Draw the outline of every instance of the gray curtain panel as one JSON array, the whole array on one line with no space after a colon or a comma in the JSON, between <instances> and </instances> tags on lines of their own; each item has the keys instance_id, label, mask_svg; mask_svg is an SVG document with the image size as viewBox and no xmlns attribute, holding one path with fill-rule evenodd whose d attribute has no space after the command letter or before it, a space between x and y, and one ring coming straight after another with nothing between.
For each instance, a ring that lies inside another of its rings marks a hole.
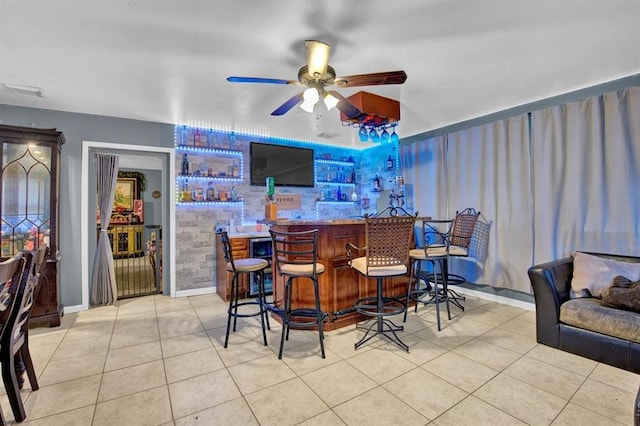
<instances>
[{"instance_id":1,"label":"gray curtain panel","mask_svg":"<svg viewBox=\"0 0 640 426\"><path fill-rule=\"evenodd\" d=\"M91 306L106 305L114 304L117 299L117 290L112 251L107 232L109 224L115 192L119 159L118 155L104 154L96 154L97 190L98 209L100 213L100 229L94 261L91 288L90 302Z\"/></svg>"},{"instance_id":2,"label":"gray curtain panel","mask_svg":"<svg viewBox=\"0 0 640 426\"><path fill-rule=\"evenodd\" d=\"M422 215L437 218L452 218L457 210L472 206L482 213L471 240L484 243L467 258L453 259L450 264L450 272L465 276L469 281L526 292L530 290L526 272L529 266L569 255L574 250L640 255L640 229L637 211L640 204L640 103L640 86L532 112L529 121L526 114L448 134L401 147L405 178L409 187L414 189L414 209Z\"/></svg>"}]
</instances>

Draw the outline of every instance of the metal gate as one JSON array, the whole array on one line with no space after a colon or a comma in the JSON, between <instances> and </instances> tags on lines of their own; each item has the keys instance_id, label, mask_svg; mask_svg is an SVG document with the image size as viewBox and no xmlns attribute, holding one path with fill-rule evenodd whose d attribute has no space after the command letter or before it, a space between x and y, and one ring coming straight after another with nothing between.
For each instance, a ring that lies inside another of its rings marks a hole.
<instances>
[{"instance_id":1,"label":"metal gate","mask_svg":"<svg viewBox=\"0 0 640 426\"><path fill-rule=\"evenodd\" d=\"M107 229L113 253L118 298L126 298L161 293L162 289L162 230L160 225L125 225L121 226L112 226Z\"/></svg>"}]
</instances>

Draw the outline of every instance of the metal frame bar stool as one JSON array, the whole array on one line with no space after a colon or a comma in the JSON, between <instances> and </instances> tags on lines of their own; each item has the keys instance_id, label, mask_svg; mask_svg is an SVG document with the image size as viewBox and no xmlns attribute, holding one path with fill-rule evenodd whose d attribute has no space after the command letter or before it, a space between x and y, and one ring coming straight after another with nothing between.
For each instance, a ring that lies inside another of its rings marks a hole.
<instances>
[{"instance_id":1,"label":"metal frame bar stool","mask_svg":"<svg viewBox=\"0 0 640 426\"><path fill-rule=\"evenodd\" d=\"M408 306L412 299L415 303L414 309L416 313L419 303L427 304L434 303L436 307L437 327L441 331L440 310L440 303L445 302L447 311L448 319L451 320L451 316L449 302L447 272L447 265L450 245L447 237L454 220L441 220L423 219L421 228L416 229L416 248L409 251L409 256L413 263L411 271L406 302ZM433 273L425 275L427 286L419 289L422 265L425 261L433 264ZM438 287L438 275L442 283L442 292ZM426 300L421 299L425 294L431 297ZM430 288L429 282L434 282L434 289ZM404 322L407 318L407 312L405 312Z\"/></svg>"},{"instance_id":2,"label":"metal frame bar stool","mask_svg":"<svg viewBox=\"0 0 640 426\"><path fill-rule=\"evenodd\" d=\"M230 242L228 235L226 231L219 231L225 258L227 271L233 273L233 277L231 282L226 333L223 347L227 349L231 325L231 320L233 317L233 331L236 331L237 318L244 318L256 316L260 315L264 345L267 346L266 328L270 330L268 315L269 310L265 299L264 280L264 270L270 265L266 259L248 258L234 260ZM256 300L239 301L239 280L241 274L251 274L254 273L259 277L258 294ZM238 312L238 307L252 305L258 306L258 310L253 312L245 313Z\"/></svg>"},{"instance_id":3,"label":"metal frame bar stool","mask_svg":"<svg viewBox=\"0 0 640 426\"><path fill-rule=\"evenodd\" d=\"M284 289L284 306L282 312L282 332L278 358L282 358L284 343L288 339L290 328L308 328L317 327L322 358L325 358L323 323L328 315L321 311L320 304L318 276L324 272L325 268L323 264L318 262L317 248L318 242L318 229L308 230L309 231L291 232L286 232L270 230L273 246L273 254L278 274L286 278ZM300 307L292 308L292 288L295 281L300 281L301 277L310 280L313 286L314 302L315 308Z\"/></svg>"},{"instance_id":4,"label":"metal frame bar stool","mask_svg":"<svg viewBox=\"0 0 640 426\"><path fill-rule=\"evenodd\" d=\"M349 258L349 266L365 277L376 279L376 296L361 298L354 303L355 310L359 313L373 318L369 325L359 327L365 329L365 334L354 346L356 350L377 335L382 336L405 351L409 352L409 347L400 338L396 332L404 329L403 325L397 325L387 317L403 314L406 310L406 302L400 298L384 296L383 278L406 275L408 271L409 255L414 227L417 215L397 216L398 209L406 213L402 208L390 208L390 217L380 217L386 210L375 217L365 217L365 228L366 246L359 247L347 242L346 249ZM359 258L354 254L359 252Z\"/></svg>"}]
</instances>

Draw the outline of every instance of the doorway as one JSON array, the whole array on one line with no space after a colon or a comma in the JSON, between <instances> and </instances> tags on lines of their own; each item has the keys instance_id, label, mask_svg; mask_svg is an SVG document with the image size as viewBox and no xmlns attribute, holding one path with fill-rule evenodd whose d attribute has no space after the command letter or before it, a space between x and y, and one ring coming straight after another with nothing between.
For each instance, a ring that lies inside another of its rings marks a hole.
<instances>
[{"instance_id":1,"label":"doorway","mask_svg":"<svg viewBox=\"0 0 640 426\"><path fill-rule=\"evenodd\" d=\"M127 237L121 241L116 237L112 242L112 248L119 243L128 245L134 244L133 254L139 253L131 258L143 257L144 266L151 276L157 271L154 281L159 279L158 287L161 293L175 297L175 260L171 254L175 252L175 203L171 202L175 199L175 174L174 170L175 158L173 149L147 146L140 146L84 141L83 146L82 175L82 226L83 232L82 251L84 258L82 262L82 309L89 309L89 288L97 241L96 228L96 198L95 153L106 152L119 155L119 170L126 169L160 175L155 187L147 192L157 198L157 203L148 204L154 208L147 210L149 219L139 226L140 230L130 241L129 230L125 230ZM122 292L118 291L120 298L130 296L141 289L130 289ZM150 259L148 246L154 244L154 257ZM135 250L137 241L140 250Z\"/></svg>"}]
</instances>

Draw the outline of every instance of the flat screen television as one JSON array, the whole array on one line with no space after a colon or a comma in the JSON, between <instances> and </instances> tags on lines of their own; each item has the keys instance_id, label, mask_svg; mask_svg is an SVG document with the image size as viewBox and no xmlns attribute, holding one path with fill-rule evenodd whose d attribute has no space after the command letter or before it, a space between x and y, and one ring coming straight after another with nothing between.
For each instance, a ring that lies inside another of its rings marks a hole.
<instances>
[{"instance_id":1,"label":"flat screen television","mask_svg":"<svg viewBox=\"0 0 640 426\"><path fill-rule=\"evenodd\" d=\"M265 186L267 177L274 176L276 186L305 187L314 187L314 150L309 148L304 148L260 143L252 142L250 146L250 177L251 185L258 185Z\"/></svg>"}]
</instances>

